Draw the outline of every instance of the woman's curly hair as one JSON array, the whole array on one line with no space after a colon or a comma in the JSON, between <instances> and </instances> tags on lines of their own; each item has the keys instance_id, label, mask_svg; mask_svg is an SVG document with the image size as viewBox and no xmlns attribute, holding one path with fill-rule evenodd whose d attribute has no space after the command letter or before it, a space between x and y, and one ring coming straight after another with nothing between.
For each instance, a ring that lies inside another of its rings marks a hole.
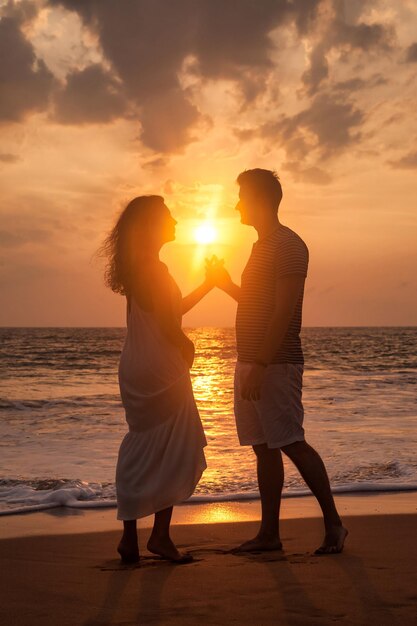
<instances>
[{"instance_id":1,"label":"woman's curly hair","mask_svg":"<svg viewBox=\"0 0 417 626\"><path fill-rule=\"evenodd\" d=\"M128 295L130 291L135 272L133 260L135 255L145 252L151 217L154 209L164 204L164 199L160 196L154 195L138 196L130 201L117 220L116 224L107 236L99 250L98 254L106 259L104 277L106 285L116 293L123 295Z\"/></svg>"}]
</instances>

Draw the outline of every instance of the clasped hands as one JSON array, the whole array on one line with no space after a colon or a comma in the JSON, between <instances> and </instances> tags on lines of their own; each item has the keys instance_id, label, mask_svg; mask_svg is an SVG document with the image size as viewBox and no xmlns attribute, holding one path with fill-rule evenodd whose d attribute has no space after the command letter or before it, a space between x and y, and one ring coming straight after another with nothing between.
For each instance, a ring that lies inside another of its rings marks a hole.
<instances>
[{"instance_id":1,"label":"clasped hands","mask_svg":"<svg viewBox=\"0 0 417 626\"><path fill-rule=\"evenodd\" d=\"M266 367L258 363L253 362L249 364L245 373L242 377L240 386L241 388L241 398L255 401L260 399L262 385L265 375ZM205 282L211 287L216 286L223 290L227 291L232 282L229 272L224 268L224 259L220 259L214 255L209 259L205 259L206 264L205 268L206 272Z\"/></svg>"},{"instance_id":2,"label":"clasped hands","mask_svg":"<svg viewBox=\"0 0 417 626\"><path fill-rule=\"evenodd\" d=\"M211 259L207 258L205 260L205 272L206 274L205 279L206 283L212 287L215 286L219 287L220 289L227 290L227 288L232 282L229 272L225 269L224 264L224 259L219 259L216 255L212 255Z\"/></svg>"}]
</instances>

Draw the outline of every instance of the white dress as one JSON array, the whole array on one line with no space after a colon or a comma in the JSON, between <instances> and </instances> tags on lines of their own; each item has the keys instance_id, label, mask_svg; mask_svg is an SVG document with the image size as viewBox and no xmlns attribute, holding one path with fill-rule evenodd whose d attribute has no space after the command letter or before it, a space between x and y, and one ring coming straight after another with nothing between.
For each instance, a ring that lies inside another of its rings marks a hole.
<instances>
[{"instance_id":1,"label":"white dress","mask_svg":"<svg viewBox=\"0 0 417 626\"><path fill-rule=\"evenodd\" d=\"M194 399L188 367L179 349L164 336L152 313L144 311L132 297L128 305L127 320L127 333L119 364L119 385L129 430L121 443L116 470L117 518L121 520L131 520L147 516L188 499L192 494L206 467L204 448L207 444L200 418ZM171 277L173 306L179 318L181 317L181 293Z\"/></svg>"}]
</instances>

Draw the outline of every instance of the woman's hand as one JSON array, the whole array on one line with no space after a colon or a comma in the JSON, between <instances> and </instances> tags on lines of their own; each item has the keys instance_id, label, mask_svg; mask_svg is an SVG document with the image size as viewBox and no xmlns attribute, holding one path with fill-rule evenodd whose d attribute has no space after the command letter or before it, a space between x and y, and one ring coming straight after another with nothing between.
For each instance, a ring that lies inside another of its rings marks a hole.
<instances>
[{"instance_id":1,"label":"woman's hand","mask_svg":"<svg viewBox=\"0 0 417 626\"><path fill-rule=\"evenodd\" d=\"M214 254L210 259L206 259L206 280L207 284L214 285L221 289L226 290L232 284L232 280L228 272L224 266L224 259L219 259Z\"/></svg>"},{"instance_id":2,"label":"woman's hand","mask_svg":"<svg viewBox=\"0 0 417 626\"><path fill-rule=\"evenodd\" d=\"M183 356L186 361L189 368L191 369L192 366L194 361L195 352L195 348L193 343L189 338L184 335L184 341L181 347L181 352Z\"/></svg>"},{"instance_id":3,"label":"woman's hand","mask_svg":"<svg viewBox=\"0 0 417 626\"><path fill-rule=\"evenodd\" d=\"M214 259L217 258L213 255L210 259L208 258L205 259L205 283L210 289L214 287L215 285L215 274Z\"/></svg>"}]
</instances>

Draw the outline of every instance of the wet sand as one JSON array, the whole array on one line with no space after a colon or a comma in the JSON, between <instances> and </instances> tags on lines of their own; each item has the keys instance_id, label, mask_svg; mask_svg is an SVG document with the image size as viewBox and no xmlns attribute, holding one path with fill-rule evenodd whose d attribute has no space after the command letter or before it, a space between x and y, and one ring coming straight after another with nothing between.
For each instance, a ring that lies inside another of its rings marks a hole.
<instances>
[{"instance_id":1,"label":"wet sand","mask_svg":"<svg viewBox=\"0 0 417 626\"><path fill-rule=\"evenodd\" d=\"M321 558L311 554L323 538L320 518L299 516L282 520L283 553L232 555L229 549L255 534L257 523L253 521L231 521L227 523L175 524L171 534L182 549L190 551L196 560L191 564L176 566L151 556L145 549L148 530L140 530L142 557L139 566L121 566L115 551L119 530L96 531L96 520L113 512L93 511L71 519L83 519L84 527L70 532L71 515L65 533L60 535L60 517L51 516L48 534L25 532L26 536L11 536L13 523L25 518L26 527L35 530L37 522L46 513L0 518L1 539L0 544L2 601L0 605L0 623L7 625L41 625L158 624L199 625L248 624L259 626L273 624L316 625L339 624L414 625L417 602L416 568L417 556L415 494L408 494L410 512L397 514L394 495L383 496L386 511L343 517L350 532L344 554ZM367 496L368 507L375 508L372 498Z\"/></svg>"}]
</instances>

